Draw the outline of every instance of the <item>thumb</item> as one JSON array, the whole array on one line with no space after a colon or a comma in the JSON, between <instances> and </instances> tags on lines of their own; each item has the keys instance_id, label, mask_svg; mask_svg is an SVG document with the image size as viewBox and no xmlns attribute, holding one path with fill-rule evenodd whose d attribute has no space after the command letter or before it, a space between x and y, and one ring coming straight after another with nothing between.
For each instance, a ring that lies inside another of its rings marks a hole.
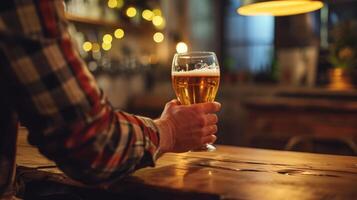
<instances>
[{"instance_id":1,"label":"thumb","mask_svg":"<svg viewBox=\"0 0 357 200\"><path fill-rule=\"evenodd\" d=\"M176 99L174 99L169 102L172 103L176 105L181 105L180 101Z\"/></svg>"},{"instance_id":2,"label":"thumb","mask_svg":"<svg viewBox=\"0 0 357 200\"><path fill-rule=\"evenodd\" d=\"M174 99L172 100L166 104L166 107L170 107L174 106L181 105L179 101L176 99Z\"/></svg>"},{"instance_id":3,"label":"thumb","mask_svg":"<svg viewBox=\"0 0 357 200\"><path fill-rule=\"evenodd\" d=\"M180 105L180 102L176 99L174 99L166 103L163 111L161 115L161 118L166 116L170 111L171 110L176 106Z\"/></svg>"}]
</instances>

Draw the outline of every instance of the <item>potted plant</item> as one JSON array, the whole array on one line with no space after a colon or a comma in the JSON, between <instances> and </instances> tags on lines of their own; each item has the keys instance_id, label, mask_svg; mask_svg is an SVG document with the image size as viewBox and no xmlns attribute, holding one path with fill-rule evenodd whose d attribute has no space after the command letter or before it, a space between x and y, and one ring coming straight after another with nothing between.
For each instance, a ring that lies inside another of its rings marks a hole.
<instances>
[{"instance_id":1,"label":"potted plant","mask_svg":"<svg viewBox=\"0 0 357 200\"><path fill-rule=\"evenodd\" d=\"M327 86L331 89L341 90L346 89L353 89L352 80L354 72L357 67L357 24L350 21L346 21L341 23L334 27L332 31L332 42L330 46L329 62L332 64L333 68L329 72L330 84Z\"/></svg>"}]
</instances>

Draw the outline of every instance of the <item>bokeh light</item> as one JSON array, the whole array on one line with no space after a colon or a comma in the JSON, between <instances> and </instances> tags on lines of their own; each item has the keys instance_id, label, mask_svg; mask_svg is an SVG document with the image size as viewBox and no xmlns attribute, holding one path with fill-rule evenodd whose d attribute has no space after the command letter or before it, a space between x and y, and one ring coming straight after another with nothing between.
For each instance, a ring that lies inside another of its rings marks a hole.
<instances>
[{"instance_id":1,"label":"bokeh light","mask_svg":"<svg viewBox=\"0 0 357 200\"><path fill-rule=\"evenodd\" d=\"M92 51L95 52L99 52L100 50L100 45L97 43L93 43L92 46Z\"/></svg>"},{"instance_id":2,"label":"bokeh light","mask_svg":"<svg viewBox=\"0 0 357 200\"><path fill-rule=\"evenodd\" d=\"M109 8L114 8L118 6L118 4L117 0L108 0L107 4Z\"/></svg>"},{"instance_id":3,"label":"bokeh light","mask_svg":"<svg viewBox=\"0 0 357 200\"><path fill-rule=\"evenodd\" d=\"M127 16L130 17L135 17L137 13L137 11L135 7L129 7L126 11Z\"/></svg>"},{"instance_id":4,"label":"bokeh light","mask_svg":"<svg viewBox=\"0 0 357 200\"><path fill-rule=\"evenodd\" d=\"M161 43L164 39L164 35L160 32L156 32L153 36L153 40L157 43Z\"/></svg>"},{"instance_id":5,"label":"bokeh light","mask_svg":"<svg viewBox=\"0 0 357 200\"><path fill-rule=\"evenodd\" d=\"M124 0L117 0L117 6L116 7L120 9L121 8L124 6Z\"/></svg>"},{"instance_id":6,"label":"bokeh light","mask_svg":"<svg viewBox=\"0 0 357 200\"><path fill-rule=\"evenodd\" d=\"M165 28L166 24L166 21L163 17L162 20L161 24L156 27L161 30Z\"/></svg>"},{"instance_id":7,"label":"bokeh light","mask_svg":"<svg viewBox=\"0 0 357 200\"><path fill-rule=\"evenodd\" d=\"M110 50L112 46L111 43L104 43L103 41L102 45L102 49L106 51Z\"/></svg>"},{"instance_id":8,"label":"bokeh light","mask_svg":"<svg viewBox=\"0 0 357 200\"><path fill-rule=\"evenodd\" d=\"M83 50L87 52L91 50L92 50L92 43L88 41L87 41L85 42L84 42L82 46Z\"/></svg>"},{"instance_id":9,"label":"bokeh light","mask_svg":"<svg viewBox=\"0 0 357 200\"><path fill-rule=\"evenodd\" d=\"M162 11L161 10L157 8L158 9L155 9L152 11L155 16L162 16Z\"/></svg>"},{"instance_id":10,"label":"bokeh light","mask_svg":"<svg viewBox=\"0 0 357 200\"><path fill-rule=\"evenodd\" d=\"M188 47L186 43L182 42L178 42L180 43L177 43L176 48L177 53L186 53L188 51Z\"/></svg>"},{"instance_id":11,"label":"bokeh light","mask_svg":"<svg viewBox=\"0 0 357 200\"><path fill-rule=\"evenodd\" d=\"M142 12L142 16L145 20L150 21L151 21L154 15L155 14L151 11L147 9L146 9Z\"/></svg>"},{"instance_id":12,"label":"bokeh light","mask_svg":"<svg viewBox=\"0 0 357 200\"><path fill-rule=\"evenodd\" d=\"M115 38L120 39L124 37L125 33L123 29L119 28L115 30L114 34Z\"/></svg>"},{"instance_id":13,"label":"bokeh light","mask_svg":"<svg viewBox=\"0 0 357 200\"><path fill-rule=\"evenodd\" d=\"M111 43L113 39L111 35L109 34L105 34L103 37L103 43Z\"/></svg>"},{"instance_id":14,"label":"bokeh light","mask_svg":"<svg viewBox=\"0 0 357 200\"><path fill-rule=\"evenodd\" d=\"M152 20L152 23L156 26L158 27L161 26L164 20L163 19L161 16L154 16Z\"/></svg>"}]
</instances>

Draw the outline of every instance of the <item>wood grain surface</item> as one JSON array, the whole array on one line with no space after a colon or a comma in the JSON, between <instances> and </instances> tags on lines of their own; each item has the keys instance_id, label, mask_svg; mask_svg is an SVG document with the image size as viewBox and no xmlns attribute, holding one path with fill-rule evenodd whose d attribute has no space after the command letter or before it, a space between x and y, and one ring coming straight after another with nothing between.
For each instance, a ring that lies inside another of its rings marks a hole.
<instances>
[{"instance_id":1,"label":"wood grain surface","mask_svg":"<svg viewBox=\"0 0 357 200\"><path fill-rule=\"evenodd\" d=\"M217 152L191 152L180 154L166 154L159 159L155 168L147 168L139 170L131 176L105 187L105 190L114 195L118 193L132 195L136 199L263 199L267 200L274 199L357 199L357 157L325 155L256 149L225 146L217 146ZM55 164L42 157L35 148L28 145L26 141L26 134L20 133L18 143L18 149L17 164L21 166L37 168L41 171L46 171L45 166L51 166ZM47 171L62 173L56 169L50 168ZM67 183L73 185L72 181Z\"/></svg>"}]
</instances>

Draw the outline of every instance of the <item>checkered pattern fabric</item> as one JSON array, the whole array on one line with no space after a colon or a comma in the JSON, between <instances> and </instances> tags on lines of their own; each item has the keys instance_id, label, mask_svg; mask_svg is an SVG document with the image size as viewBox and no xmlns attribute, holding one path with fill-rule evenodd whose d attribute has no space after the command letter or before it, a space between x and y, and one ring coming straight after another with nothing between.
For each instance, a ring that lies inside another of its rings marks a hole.
<instances>
[{"instance_id":1,"label":"checkered pattern fabric","mask_svg":"<svg viewBox=\"0 0 357 200\"><path fill-rule=\"evenodd\" d=\"M97 86L95 80L71 43L66 27L66 20L64 19L63 2L58 0L6 0L1 3L0 8L0 75L5 83L6 91L3 91L0 98L9 98L20 115L21 123L28 127L30 143L37 146L44 155L55 161L62 170L71 177L86 183L97 183L114 180L139 168L147 166L153 166L158 151L159 141L158 131L151 119L132 115L119 111L115 111Z\"/></svg>"}]
</instances>

